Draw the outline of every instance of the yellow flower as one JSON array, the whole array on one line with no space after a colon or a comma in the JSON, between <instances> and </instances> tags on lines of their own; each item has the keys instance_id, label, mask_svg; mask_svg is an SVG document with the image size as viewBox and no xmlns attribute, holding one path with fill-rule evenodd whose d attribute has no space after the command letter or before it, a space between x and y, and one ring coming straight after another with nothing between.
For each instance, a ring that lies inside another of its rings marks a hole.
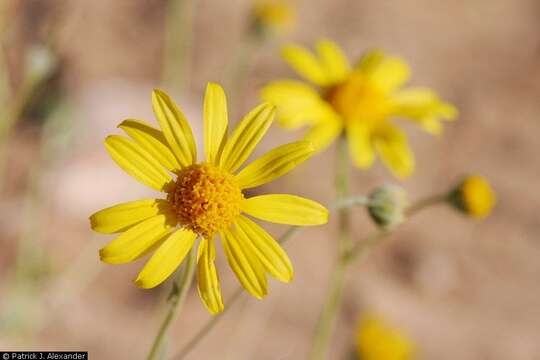
<instances>
[{"instance_id":1,"label":"yellow flower","mask_svg":"<svg viewBox=\"0 0 540 360\"><path fill-rule=\"evenodd\" d=\"M405 360L412 359L415 351L415 346L407 336L401 332L388 326L380 318L370 315L363 318L359 324L356 336L356 348L358 356L362 360Z\"/></svg>"},{"instance_id":2,"label":"yellow flower","mask_svg":"<svg viewBox=\"0 0 540 360\"><path fill-rule=\"evenodd\" d=\"M287 128L297 128L308 125L310 129L305 138L312 141L317 150L325 149L343 130L347 132L350 155L355 165L364 169L372 166L377 152L385 164L396 176L405 177L414 171L414 156L409 147L406 135L389 120L395 117L407 118L429 133L438 134L442 129L439 119L453 119L457 114L457 110L451 105L440 100L436 93L426 88L402 88L410 76L410 70L407 64L398 57L386 56L378 51L372 51L363 56L355 66L351 66L339 47L331 41L321 40L316 44L317 56L304 48L292 45L284 47L283 54L285 61L305 79L315 85L318 90L303 82L294 80L278 80L264 87L261 94L263 99L276 105L278 110L278 119L281 125Z\"/></svg>"},{"instance_id":3,"label":"yellow flower","mask_svg":"<svg viewBox=\"0 0 540 360\"><path fill-rule=\"evenodd\" d=\"M319 225L327 222L328 210L312 200L286 194L276 194L245 197L244 190L263 185L285 174L312 155L313 150L309 142L301 141L279 146L237 171L250 155L271 124L276 110L269 104L261 104L245 116L231 135L227 136L228 120L225 94L219 85L210 83L207 88L204 101L204 161L197 162L196 146L189 124L180 110L170 97L160 90L154 90L152 97L153 109L161 131L140 120L127 120L118 125L131 139L113 134L105 139L105 146L112 159L124 170L141 183L164 193L164 198L139 200L109 207L90 216L91 228L100 233L122 233L100 250L101 261L112 264L129 263L153 251L152 255L134 282L141 288L152 288L163 282L180 264L199 238L197 262L198 289L203 302L211 313L216 314L224 309L215 262L216 251L214 241L219 236L229 263L243 287L256 298L263 298L267 293L267 273L281 281L288 282L292 279L293 271L290 261L280 246L265 230L244 214L274 223L298 225Z\"/></svg>"},{"instance_id":4,"label":"yellow flower","mask_svg":"<svg viewBox=\"0 0 540 360\"><path fill-rule=\"evenodd\" d=\"M476 175L472 175L465 178L453 192L450 197L450 202L457 208L473 218L477 218L479 219L487 217L491 212L496 202L496 196L489 183L484 177Z\"/></svg>"},{"instance_id":5,"label":"yellow flower","mask_svg":"<svg viewBox=\"0 0 540 360\"><path fill-rule=\"evenodd\" d=\"M287 32L294 26L295 20L295 12L290 1L282 0L260 0L255 3L252 14L253 23L254 27L257 32L265 33L270 32L280 34Z\"/></svg>"}]
</instances>

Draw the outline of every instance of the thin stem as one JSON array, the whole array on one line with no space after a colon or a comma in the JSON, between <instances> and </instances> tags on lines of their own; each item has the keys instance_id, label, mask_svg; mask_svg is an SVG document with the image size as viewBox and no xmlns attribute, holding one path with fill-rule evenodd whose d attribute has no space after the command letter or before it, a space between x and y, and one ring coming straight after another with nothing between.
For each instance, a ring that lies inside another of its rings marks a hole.
<instances>
[{"instance_id":1,"label":"thin stem","mask_svg":"<svg viewBox=\"0 0 540 360\"><path fill-rule=\"evenodd\" d=\"M350 207L340 207L338 215L339 227L339 244L340 246L339 255L331 276L331 286L329 290L318 320L316 327L311 350L308 359L317 360L324 358L330 341L330 338L334 328L338 310L341 302L345 280L345 276L348 264L347 256L352 246L349 230L350 224ZM338 155L336 177L336 187L338 203L346 201L349 190L349 163L347 144L345 137L341 136L338 142Z\"/></svg>"},{"instance_id":2,"label":"thin stem","mask_svg":"<svg viewBox=\"0 0 540 360\"><path fill-rule=\"evenodd\" d=\"M390 229L382 229L367 237L366 239L355 244L350 250L347 257L347 262L352 262L360 257L364 257L368 254L372 247L377 244L388 235L392 232ZM417 201L407 208L405 211L406 218L410 218L422 210L435 205L446 202L449 194L445 193L443 194L438 194L426 197Z\"/></svg>"},{"instance_id":3,"label":"thin stem","mask_svg":"<svg viewBox=\"0 0 540 360\"><path fill-rule=\"evenodd\" d=\"M329 292L318 323L313 347L310 355L310 359L316 360L324 358L335 323L344 288L346 271L348 267L354 260L363 259L368 255L375 245L385 238L391 233L391 229L381 229L370 235L350 248L344 253L342 253L334 270L331 282L332 286ZM422 210L426 208L446 201L447 194L431 196L418 201L405 210L406 217L410 217Z\"/></svg>"},{"instance_id":4,"label":"thin stem","mask_svg":"<svg viewBox=\"0 0 540 360\"><path fill-rule=\"evenodd\" d=\"M178 316L182 305L186 297L194 276L196 255L194 250L192 249L189 254L185 267L181 273L179 281L174 283L170 298L169 296L170 306L168 312L163 322L155 339L147 359L152 360L160 359L165 349L165 343L169 332L174 322Z\"/></svg>"},{"instance_id":5,"label":"thin stem","mask_svg":"<svg viewBox=\"0 0 540 360\"><path fill-rule=\"evenodd\" d=\"M240 42L240 44L234 52L233 59L226 70L225 78L224 81L226 86L228 97L228 109L239 109L238 103L242 96L242 90L246 80L252 67L254 55L262 45L262 40L249 33L245 40ZM234 117L239 114L230 114Z\"/></svg>"},{"instance_id":6,"label":"thin stem","mask_svg":"<svg viewBox=\"0 0 540 360\"><path fill-rule=\"evenodd\" d=\"M189 89L190 81L189 77L192 58L191 55L193 28L194 4L191 0L169 0L166 5L167 9L165 23L163 65L161 79L162 84L169 87L174 91L182 92Z\"/></svg>"},{"instance_id":7,"label":"thin stem","mask_svg":"<svg viewBox=\"0 0 540 360\"><path fill-rule=\"evenodd\" d=\"M180 360L185 358L211 331L219 322L232 306L237 303L243 293L243 288L239 286L225 303L227 305L222 313L214 316L187 342L173 358L175 360ZM348 264L358 257L362 252L364 254L380 240L390 233L388 231L380 230L360 241L353 247L349 251L344 261ZM361 196L352 196L337 200L335 203L329 206L329 210L338 210L359 205L363 206L367 205L369 201L367 197ZM419 201L411 206L408 211L408 216L415 214L426 206L436 204L438 201L431 200L434 196ZM278 241L281 245L291 238L303 228L291 226ZM336 269L334 275L337 281L343 282L346 266L341 269ZM340 298L341 294L339 294L330 301L334 304ZM438 196L439 201L443 201L447 197ZM425 204L422 206L418 205Z\"/></svg>"},{"instance_id":8,"label":"thin stem","mask_svg":"<svg viewBox=\"0 0 540 360\"><path fill-rule=\"evenodd\" d=\"M409 217L430 206L446 202L448 200L449 194L447 193L443 193L441 194L437 194L430 196L424 198L417 201L405 210L405 216Z\"/></svg>"},{"instance_id":9,"label":"thin stem","mask_svg":"<svg viewBox=\"0 0 540 360\"><path fill-rule=\"evenodd\" d=\"M190 340L182 348L179 353L176 354L173 359L177 360L182 359L190 353L198 344L217 324L225 314L229 311L233 304L237 302L241 297L243 293L243 287L238 287L230 297L230 298L225 301L227 305L221 313L212 317Z\"/></svg>"},{"instance_id":10,"label":"thin stem","mask_svg":"<svg viewBox=\"0 0 540 360\"><path fill-rule=\"evenodd\" d=\"M330 211L331 210L337 209L348 208L358 206L365 206L369 205L369 198L365 196L351 196L349 197L343 198L336 201L333 205L329 206Z\"/></svg>"},{"instance_id":11,"label":"thin stem","mask_svg":"<svg viewBox=\"0 0 540 360\"><path fill-rule=\"evenodd\" d=\"M233 305L240 299L243 292L243 287L239 286L225 303L227 305L223 311L219 314L214 316L190 339L172 359L178 360L182 359L190 353L199 343L217 324ZM281 245L292 238L301 228L296 226L291 226L280 238L278 241Z\"/></svg>"}]
</instances>

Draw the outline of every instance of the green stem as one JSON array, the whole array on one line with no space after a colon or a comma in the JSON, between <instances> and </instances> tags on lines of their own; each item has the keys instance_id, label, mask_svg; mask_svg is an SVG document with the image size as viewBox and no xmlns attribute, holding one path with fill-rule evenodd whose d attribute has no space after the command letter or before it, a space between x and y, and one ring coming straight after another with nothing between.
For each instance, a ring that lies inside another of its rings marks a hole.
<instances>
[{"instance_id":1,"label":"green stem","mask_svg":"<svg viewBox=\"0 0 540 360\"><path fill-rule=\"evenodd\" d=\"M235 303L240 299L243 293L243 289L240 285L234 292L229 299L225 301L226 307L220 314L214 316L190 339L172 359L179 360L185 358L199 343L217 324L225 314L232 306ZM292 238L302 228L294 226L291 226L280 238L278 241L281 245Z\"/></svg>"},{"instance_id":2,"label":"green stem","mask_svg":"<svg viewBox=\"0 0 540 360\"><path fill-rule=\"evenodd\" d=\"M194 9L194 3L190 0L169 0L166 6L167 7L165 22L163 67L161 77L162 84L174 91L182 92L189 89L190 81L189 77L192 58L191 57Z\"/></svg>"},{"instance_id":3,"label":"green stem","mask_svg":"<svg viewBox=\"0 0 540 360\"><path fill-rule=\"evenodd\" d=\"M365 196L351 196L349 197L343 198L336 201L333 205L329 206L330 211L331 210L337 209L348 208L358 206L365 206L369 205L369 198Z\"/></svg>"},{"instance_id":4,"label":"green stem","mask_svg":"<svg viewBox=\"0 0 540 360\"><path fill-rule=\"evenodd\" d=\"M233 304L237 302L240 298L244 291L242 287L238 287L230 297L225 302L227 305L221 313L212 317L195 335L195 336L191 338L173 358L173 359L177 360L184 359L199 343L218 323L225 314L229 311Z\"/></svg>"},{"instance_id":5,"label":"green stem","mask_svg":"<svg viewBox=\"0 0 540 360\"><path fill-rule=\"evenodd\" d=\"M442 194L436 194L419 200L410 206L405 210L405 216L409 217L426 208L431 206L446 202L450 196L447 192Z\"/></svg>"},{"instance_id":6,"label":"green stem","mask_svg":"<svg viewBox=\"0 0 540 360\"><path fill-rule=\"evenodd\" d=\"M348 265L347 255L352 247L352 244L349 232L350 222L350 207L340 207L338 216L339 226L339 244L340 246L339 255L331 276L331 285L319 317L316 327L311 350L308 359L317 360L324 358L326 353L335 324L338 310L340 306L345 282L345 276ZM341 136L338 142L338 155L336 177L337 203L346 201L349 190L349 166L350 162L348 156L347 142L345 137Z\"/></svg>"},{"instance_id":7,"label":"green stem","mask_svg":"<svg viewBox=\"0 0 540 360\"><path fill-rule=\"evenodd\" d=\"M152 360L161 359L165 350L165 344L169 332L174 322L178 316L182 305L186 297L194 276L196 255L194 250L192 249L189 254L185 267L181 273L179 281L174 283L170 298L169 296L170 306L168 312L163 322L155 339L147 359Z\"/></svg>"},{"instance_id":8,"label":"green stem","mask_svg":"<svg viewBox=\"0 0 540 360\"><path fill-rule=\"evenodd\" d=\"M262 45L261 40L251 34L248 34L247 38L241 42L237 49L235 50L233 58L227 70L225 81L224 79L228 97L228 109L239 109L238 102L242 97L242 90L253 63L253 58L257 51ZM236 118L237 114L231 114L231 117Z\"/></svg>"},{"instance_id":9,"label":"green stem","mask_svg":"<svg viewBox=\"0 0 540 360\"><path fill-rule=\"evenodd\" d=\"M240 285L233 293L229 299L225 301L226 306L223 312L213 317L187 342L173 358L175 360L180 360L185 358L205 337L214 328L233 305L237 303L243 293L243 289ZM335 269L333 276L337 282L343 282L346 268L348 264L358 257L361 253L365 255L367 251L373 247L377 242L389 234L389 231L381 230L360 241L354 246L350 250L345 257L343 262L346 265ZM340 199L328 207L332 210L342 210L340 209L361 205L365 206L369 202L368 198L361 196L353 196ZM433 200L427 201L436 197L430 197L419 201L409 208L408 212L410 217L427 206L436 204L438 202ZM282 244L291 238L303 228L292 226L287 231L278 241ZM329 302L335 306L339 305L339 300L341 296L341 292L337 292ZM446 199L438 195L439 201ZM337 287L339 290L343 285Z\"/></svg>"},{"instance_id":10,"label":"green stem","mask_svg":"<svg viewBox=\"0 0 540 360\"><path fill-rule=\"evenodd\" d=\"M357 259L364 259L370 252L374 246L389 235L392 231L385 229L380 229L348 249L341 254L332 276L331 287L326 299L316 330L313 346L309 358L313 360L323 359L325 356L341 302L345 280L346 272L350 264ZM422 210L426 208L446 201L448 196L446 193L442 195L434 195L418 201L405 210L406 217L410 217Z\"/></svg>"}]
</instances>

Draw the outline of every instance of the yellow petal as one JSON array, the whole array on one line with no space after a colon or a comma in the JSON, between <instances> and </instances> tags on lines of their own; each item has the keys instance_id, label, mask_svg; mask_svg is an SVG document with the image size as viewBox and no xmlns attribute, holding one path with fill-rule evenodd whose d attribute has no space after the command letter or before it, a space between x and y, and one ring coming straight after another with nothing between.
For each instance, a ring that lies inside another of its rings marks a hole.
<instances>
[{"instance_id":1,"label":"yellow petal","mask_svg":"<svg viewBox=\"0 0 540 360\"><path fill-rule=\"evenodd\" d=\"M410 77L410 69L407 63L403 60L397 57L387 57L380 64L373 69L369 76L376 86L381 90L385 92L392 92L407 82Z\"/></svg>"},{"instance_id":2,"label":"yellow petal","mask_svg":"<svg viewBox=\"0 0 540 360\"><path fill-rule=\"evenodd\" d=\"M192 248L197 235L189 230L182 229L174 232L166 237L164 241L161 245L155 252L139 274L135 281L136 285L142 288L152 288L160 284L168 278L178 267Z\"/></svg>"},{"instance_id":3,"label":"yellow petal","mask_svg":"<svg viewBox=\"0 0 540 360\"><path fill-rule=\"evenodd\" d=\"M391 101L393 110L392 111L393 115L405 117L417 123L426 131L433 134L439 134L442 130L442 126L439 119L452 120L459 114L455 107L448 103L443 102L434 91L426 88L410 88L398 92L393 95Z\"/></svg>"},{"instance_id":4,"label":"yellow petal","mask_svg":"<svg viewBox=\"0 0 540 360\"><path fill-rule=\"evenodd\" d=\"M168 145L163 133L144 121L132 119L129 119L122 122L118 127L122 129L140 146L153 157L163 166L172 172L180 171L181 167Z\"/></svg>"},{"instance_id":5,"label":"yellow petal","mask_svg":"<svg viewBox=\"0 0 540 360\"><path fill-rule=\"evenodd\" d=\"M352 121L347 124L347 133L349 152L353 163L357 166L364 169L371 167L374 161L374 148L371 140L372 134L371 127L360 121Z\"/></svg>"},{"instance_id":6,"label":"yellow petal","mask_svg":"<svg viewBox=\"0 0 540 360\"><path fill-rule=\"evenodd\" d=\"M225 252L230 266L233 271L242 285L250 294L261 300L267 293L267 280L264 271L264 269L257 256L252 250L243 237L239 236L235 230L225 230L220 234Z\"/></svg>"},{"instance_id":7,"label":"yellow petal","mask_svg":"<svg viewBox=\"0 0 540 360\"><path fill-rule=\"evenodd\" d=\"M384 130L380 130L380 132L375 139L375 146L383 161L388 168L397 176L403 178L411 175L414 170L415 165L414 156L408 145L405 134L396 128L388 125Z\"/></svg>"},{"instance_id":8,"label":"yellow petal","mask_svg":"<svg viewBox=\"0 0 540 360\"><path fill-rule=\"evenodd\" d=\"M237 176L239 186L243 189L259 186L274 180L289 172L312 155L314 151L310 142L304 141L301 141L283 145L272 150L254 161L241 170Z\"/></svg>"},{"instance_id":9,"label":"yellow petal","mask_svg":"<svg viewBox=\"0 0 540 360\"><path fill-rule=\"evenodd\" d=\"M330 82L327 76L324 65L309 51L302 47L294 45L287 45L282 50L282 56L284 59L297 73L313 83L320 86L324 86L329 85Z\"/></svg>"},{"instance_id":10,"label":"yellow petal","mask_svg":"<svg viewBox=\"0 0 540 360\"><path fill-rule=\"evenodd\" d=\"M281 126L291 129L318 122L325 118L328 105L323 101L318 93L310 86L299 81L289 80L278 80L270 83L261 90L261 97L263 100L273 104L277 107L277 118Z\"/></svg>"},{"instance_id":11,"label":"yellow petal","mask_svg":"<svg viewBox=\"0 0 540 360\"><path fill-rule=\"evenodd\" d=\"M105 142L105 146L112 159L126 172L140 182L150 187L160 191L164 190L166 186L173 179L166 171L152 156L132 141L126 138L116 135L111 135L106 138Z\"/></svg>"},{"instance_id":12,"label":"yellow petal","mask_svg":"<svg viewBox=\"0 0 540 360\"><path fill-rule=\"evenodd\" d=\"M238 236L243 237L245 242L250 245L253 251L257 256L267 272L279 281L288 282L292 280L293 276L293 268L288 256L278 243L262 228L254 222L246 217L240 216L237 221L236 226Z\"/></svg>"},{"instance_id":13,"label":"yellow petal","mask_svg":"<svg viewBox=\"0 0 540 360\"><path fill-rule=\"evenodd\" d=\"M337 116L328 119L317 124L311 128L304 138L304 140L311 142L316 152L322 151L328 147L340 134L343 128L343 121Z\"/></svg>"},{"instance_id":14,"label":"yellow petal","mask_svg":"<svg viewBox=\"0 0 540 360\"><path fill-rule=\"evenodd\" d=\"M160 199L147 199L145 200L140 200L119 204L99 211L90 216L91 228L97 232L106 234L124 231L128 228L148 218L168 211L169 206L167 201Z\"/></svg>"},{"instance_id":15,"label":"yellow petal","mask_svg":"<svg viewBox=\"0 0 540 360\"><path fill-rule=\"evenodd\" d=\"M202 239L199 245L198 251L197 262L198 292L206 308L214 315L220 313L224 308L220 286L219 280L214 261L215 261L215 247L213 241L214 240Z\"/></svg>"},{"instance_id":16,"label":"yellow petal","mask_svg":"<svg viewBox=\"0 0 540 360\"><path fill-rule=\"evenodd\" d=\"M259 195L246 199L242 204L242 211L250 215L266 221L283 224L304 226L325 224L328 220L328 210L320 204L314 201L294 195L282 194Z\"/></svg>"},{"instance_id":17,"label":"yellow petal","mask_svg":"<svg viewBox=\"0 0 540 360\"><path fill-rule=\"evenodd\" d=\"M275 108L266 102L258 106L245 116L236 128L227 142L224 148L220 161L220 166L227 171L233 172L239 168L251 154L255 147L271 125L275 114Z\"/></svg>"},{"instance_id":18,"label":"yellow petal","mask_svg":"<svg viewBox=\"0 0 540 360\"><path fill-rule=\"evenodd\" d=\"M157 89L153 91L152 98L153 110L169 146L178 160L181 166L186 167L196 162L196 148L195 143L191 129L184 115L170 97L162 91Z\"/></svg>"},{"instance_id":19,"label":"yellow petal","mask_svg":"<svg viewBox=\"0 0 540 360\"><path fill-rule=\"evenodd\" d=\"M168 233L174 224L166 215L157 215L142 222L132 227L120 235L100 250L100 257L102 261L111 264L122 264L130 262L136 259L143 254L165 235Z\"/></svg>"},{"instance_id":20,"label":"yellow petal","mask_svg":"<svg viewBox=\"0 0 540 360\"><path fill-rule=\"evenodd\" d=\"M204 102L204 144L205 154L207 162L217 165L224 145L226 141L226 136L228 125L227 102L225 94L221 86L214 83L209 83L207 86Z\"/></svg>"},{"instance_id":21,"label":"yellow petal","mask_svg":"<svg viewBox=\"0 0 540 360\"><path fill-rule=\"evenodd\" d=\"M350 72L350 66L347 59L337 44L328 40L320 40L317 44L317 50L322 63L324 66L328 79L333 83L338 83L343 81Z\"/></svg>"}]
</instances>

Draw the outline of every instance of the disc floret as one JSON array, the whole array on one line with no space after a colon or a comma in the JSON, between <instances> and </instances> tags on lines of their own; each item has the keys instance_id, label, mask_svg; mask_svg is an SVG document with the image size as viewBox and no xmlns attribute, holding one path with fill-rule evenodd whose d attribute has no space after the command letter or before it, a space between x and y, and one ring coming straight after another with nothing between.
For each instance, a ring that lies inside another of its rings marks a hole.
<instances>
[{"instance_id":1,"label":"disc floret","mask_svg":"<svg viewBox=\"0 0 540 360\"><path fill-rule=\"evenodd\" d=\"M178 222L185 227L205 238L210 238L216 233L223 230L232 225L241 212L241 203L244 197L234 175L213 165L206 163L192 165L181 170L172 189L168 194L167 198L175 212Z\"/></svg>"}]
</instances>

